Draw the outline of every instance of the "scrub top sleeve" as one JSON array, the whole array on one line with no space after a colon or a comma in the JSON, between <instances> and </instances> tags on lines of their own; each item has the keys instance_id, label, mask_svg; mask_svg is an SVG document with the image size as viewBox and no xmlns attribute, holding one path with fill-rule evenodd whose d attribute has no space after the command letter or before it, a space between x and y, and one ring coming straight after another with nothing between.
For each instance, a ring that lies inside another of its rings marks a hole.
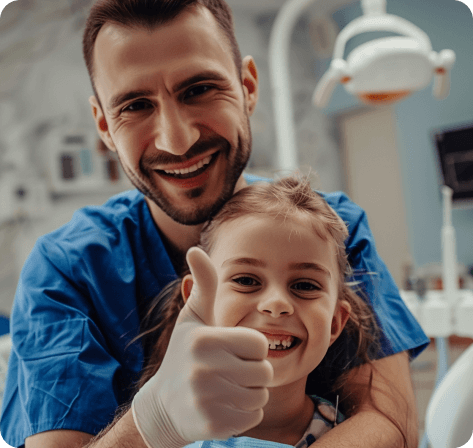
<instances>
[{"instance_id":1,"label":"scrub top sleeve","mask_svg":"<svg viewBox=\"0 0 473 448\"><path fill-rule=\"evenodd\" d=\"M401 298L397 287L385 264L379 256L376 249L375 241L369 226L366 213L343 193L326 195L326 200L346 223L349 231L349 236L345 243L349 262L353 270L353 280L357 282L362 292L362 296L371 304L378 323L382 331L381 338L381 353L377 356L381 357L405 351L409 351L412 360L428 346L429 340L422 329Z\"/></svg>"},{"instance_id":2,"label":"scrub top sleeve","mask_svg":"<svg viewBox=\"0 0 473 448\"><path fill-rule=\"evenodd\" d=\"M120 365L110 352L99 328L92 318L94 311L86 292L66 274L68 265L67 254L60 254L58 247L37 244L22 270L11 318L12 349L2 407L0 430L5 441L12 446L21 446L27 436L50 430L65 429L95 434L112 421L118 404L114 383L116 377L121 375ZM63 258L57 264L58 256Z\"/></svg>"}]
</instances>

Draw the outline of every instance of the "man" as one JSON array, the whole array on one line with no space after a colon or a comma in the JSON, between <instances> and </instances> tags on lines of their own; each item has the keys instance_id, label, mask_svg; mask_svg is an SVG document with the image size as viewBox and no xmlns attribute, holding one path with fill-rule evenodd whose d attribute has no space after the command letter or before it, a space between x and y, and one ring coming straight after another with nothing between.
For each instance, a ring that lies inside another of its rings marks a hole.
<instances>
[{"instance_id":1,"label":"man","mask_svg":"<svg viewBox=\"0 0 473 448\"><path fill-rule=\"evenodd\" d=\"M211 407L200 414L193 404L202 399L202 391L188 386L196 365L205 363L211 379L216 367L203 354L192 350L193 340L185 331L177 335L165 368L161 366L158 384L171 385L176 394L188 390L186 404L164 397L170 387L155 388L158 400L138 399L137 411L128 410L96 440L91 438L111 422L117 407L128 402L143 361L143 349L135 340L147 302L184 269L186 251L198 242L201 227L234 192L253 180L242 173L251 152L250 117L258 100L258 75L252 57L241 58L233 33L230 9L222 0L99 0L91 11L84 35L84 55L95 93L90 102L98 131L105 144L118 154L123 169L139 191L128 192L113 198L103 206L77 212L71 222L57 231L40 239L23 269L11 318L13 347L4 399L1 432L6 441L15 446L25 444L26 448L107 447L175 447L194 440L186 431L194 418L208 418L201 424L210 439L229 432ZM378 370L371 374L361 366L345 374L341 399L352 416L313 445L324 447L399 447L404 443L398 427L406 434L408 447L415 447L417 434L415 407L408 362L427 345L428 339L405 308L390 277L376 253L364 213L341 195L327 195L327 200L348 224L351 235L347 242L351 263L357 272L364 272L365 288L381 324L384 357L375 362ZM363 399L363 385L371 381L377 387L373 403ZM334 381L346 367L344 360L333 360ZM210 295L203 280L193 294L204 297ZM261 374L253 389L263 390L267 381ZM313 383L323 389L321 379L316 376ZM244 423L250 427L258 421Z\"/></svg>"}]
</instances>

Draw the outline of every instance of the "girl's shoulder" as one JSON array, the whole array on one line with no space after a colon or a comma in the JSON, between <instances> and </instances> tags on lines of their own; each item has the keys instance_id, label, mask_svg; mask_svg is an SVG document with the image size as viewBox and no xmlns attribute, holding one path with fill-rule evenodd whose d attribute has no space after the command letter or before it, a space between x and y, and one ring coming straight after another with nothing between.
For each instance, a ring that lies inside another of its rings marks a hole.
<instances>
[{"instance_id":1,"label":"girl's shoulder","mask_svg":"<svg viewBox=\"0 0 473 448\"><path fill-rule=\"evenodd\" d=\"M315 395L310 396L314 404L314 411L313 418L301 440L295 445L295 448L307 448L327 432L346 418L337 410L335 405L331 402Z\"/></svg>"}]
</instances>

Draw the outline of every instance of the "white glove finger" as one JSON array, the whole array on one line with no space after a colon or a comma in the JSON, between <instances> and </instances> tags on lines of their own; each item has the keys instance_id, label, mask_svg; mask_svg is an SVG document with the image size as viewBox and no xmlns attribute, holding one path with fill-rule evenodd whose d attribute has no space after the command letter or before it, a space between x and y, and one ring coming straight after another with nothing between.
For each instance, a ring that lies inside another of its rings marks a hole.
<instances>
[{"instance_id":1,"label":"white glove finger","mask_svg":"<svg viewBox=\"0 0 473 448\"><path fill-rule=\"evenodd\" d=\"M266 359L269 347L267 338L261 333L253 329L242 327L214 327L206 328L201 334L198 341L196 340L195 345L196 355L204 357L207 355L211 356L222 351L226 351L239 359L248 360L261 360Z\"/></svg>"},{"instance_id":2,"label":"white glove finger","mask_svg":"<svg viewBox=\"0 0 473 448\"><path fill-rule=\"evenodd\" d=\"M263 409L267 403L269 398L269 393L267 387L253 388L245 388L235 384L231 383L226 385L226 390L225 392L227 396L228 404L234 407L235 409L243 411L256 411L259 409Z\"/></svg>"},{"instance_id":3,"label":"white glove finger","mask_svg":"<svg viewBox=\"0 0 473 448\"><path fill-rule=\"evenodd\" d=\"M268 360L258 361L248 361L238 360L230 365L226 365L221 368L220 375L228 381L242 387L249 388L267 387L272 381L274 374L273 368L271 364Z\"/></svg>"},{"instance_id":4,"label":"white glove finger","mask_svg":"<svg viewBox=\"0 0 473 448\"><path fill-rule=\"evenodd\" d=\"M195 401L196 406L203 412L208 409L220 404L229 406L239 410L252 411L262 408L266 405L269 398L269 393L266 387L244 387L233 381L229 381L227 378L223 377L212 378L204 374L195 379L193 383L195 391L200 389L201 393Z\"/></svg>"},{"instance_id":5,"label":"white glove finger","mask_svg":"<svg viewBox=\"0 0 473 448\"><path fill-rule=\"evenodd\" d=\"M197 247L193 247L188 250L186 257L193 279L193 284L190 296L180 314L177 323L199 320L205 325L213 325L214 317L214 304L218 281L215 269L210 259L206 253Z\"/></svg>"}]
</instances>

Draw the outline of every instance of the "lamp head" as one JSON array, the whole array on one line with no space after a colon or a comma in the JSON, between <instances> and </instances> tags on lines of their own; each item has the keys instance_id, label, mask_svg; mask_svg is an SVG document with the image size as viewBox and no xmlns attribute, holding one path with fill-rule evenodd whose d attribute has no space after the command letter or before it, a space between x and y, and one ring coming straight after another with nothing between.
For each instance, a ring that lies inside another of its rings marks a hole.
<instances>
[{"instance_id":1,"label":"lamp head","mask_svg":"<svg viewBox=\"0 0 473 448\"><path fill-rule=\"evenodd\" d=\"M359 46L351 52L347 60L347 70L351 76L344 77L340 81L348 92L358 97L362 102L370 104L381 104L392 103L404 99L415 91L425 88L430 82L432 77L432 63L430 59L430 51L422 46L420 42L408 37L388 37L374 40Z\"/></svg>"},{"instance_id":2,"label":"lamp head","mask_svg":"<svg viewBox=\"0 0 473 448\"><path fill-rule=\"evenodd\" d=\"M356 19L345 27L337 38L331 65L318 84L314 96L315 105L325 108L337 83L343 84L347 92L359 98L363 103L372 105L387 104L402 100L415 92L428 86L434 76L435 80L434 95L440 99L446 98L449 91L449 71L455 62L455 53L451 50L444 50L439 53L433 52L428 36L421 30L406 20L396 16L386 14L373 17L372 15ZM398 33L402 36L379 38L360 45L350 52L346 60L343 58L346 42L356 35L374 31L388 31Z\"/></svg>"}]
</instances>

